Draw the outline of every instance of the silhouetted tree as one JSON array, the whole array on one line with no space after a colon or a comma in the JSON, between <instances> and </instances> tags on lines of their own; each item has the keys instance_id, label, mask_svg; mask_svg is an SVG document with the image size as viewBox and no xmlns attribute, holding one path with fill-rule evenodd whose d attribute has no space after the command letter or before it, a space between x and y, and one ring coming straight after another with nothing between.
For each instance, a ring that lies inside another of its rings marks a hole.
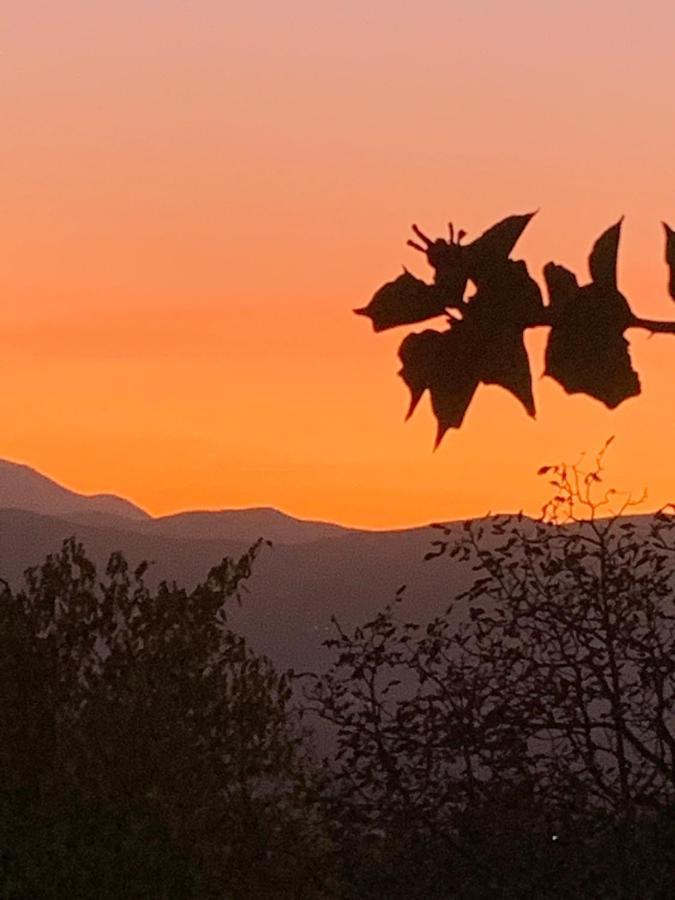
<instances>
[{"instance_id":1,"label":"silhouetted tree","mask_svg":"<svg viewBox=\"0 0 675 900\"><path fill-rule=\"evenodd\" d=\"M143 581L145 564L131 572L121 554L112 555L102 582L80 544L67 539L61 551L26 573L25 587L14 593L5 583L0 603L0 850L4 867L2 897L111 897L168 898L280 896L319 896L313 871L311 811L303 799L310 783L301 760L300 737L289 708L291 692L288 674L276 674L268 660L253 653L226 624L226 606L243 588L259 545L255 546L237 562L226 559L211 570L206 581L190 592L164 582L151 591Z\"/></svg>"},{"instance_id":2,"label":"silhouetted tree","mask_svg":"<svg viewBox=\"0 0 675 900\"><path fill-rule=\"evenodd\" d=\"M459 542L445 528L430 554L474 567L475 583L442 615L425 625L402 622L391 607L350 635L338 629L335 664L309 691L315 710L336 729L336 816L357 823L363 841L378 838L379 866L374 869L360 854L363 896L668 896L675 888L675 782L675 632L674 585L675 519L665 510L649 520L625 518L626 507L604 518L601 461L589 474L568 466L543 467L542 473L551 476L556 493L540 522L513 515L467 525ZM383 881L369 888L374 870Z\"/></svg>"},{"instance_id":3,"label":"silhouetted tree","mask_svg":"<svg viewBox=\"0 0 675 900\"><path fill-rule=\"evenodd\" d=\"M675 333L675 322L655 322L636 317L617 284L617 257L622 219L597 239L589 257L590 283L580 287L574 274L562 266L550 262L543 270L550 300L545 306L539 287L529 274L525 262L510 260L510 253L534 214L509 216L469 244L463 245L464 230L455 235L452 224L448 240L428 238L417 226L412 226L418 240L407 243L425 254L435 276L431 285L405 271L401 276L380 288L366 307L354 311L370 318L376 332L445 315L449 326L444 332L430 329L408 335L400 345L399 356L403 365L400 374L411 392L410 416L427 389L438 425L436 447L448 429L460 427L479 383L501 385L518 399L530 416L536 415L529 361L523 339L526 328L551 326L546 352L545 373L560 383L567 393L586 393L613 409L626 399L640 393L640 381L631 364L625 330L639 327L654 332ZM675 300L675 234L664 222L670 295ZM476 290L470 298L464 297L470 282Z\"/></svg>"},{"instance_id":4,"label":"silhouetted tree","mask_svg":"<svg viewBox=\"0 0 675 900\"><path fill-rule=\"evenodd\" d=\"M629 517L630 500L608 515L601 456L591 472L563 465L542 467L555 492L540 521L514 515L467 523L460 534L442 525L427 557L474 569L474 582L443 614L424 624L403 621L396 603L350 634L336 624L333 664L324 674L304 677L305 707L299 710L292 673L280 674L227 626L226 607L245 587L259 544L237 561L223 560L193 592L165 582L150 590L143 565L132 572L121 554L113 554L102 578L74 539L27 573L21 590L0 582L0 893L6 898L345 898L612 897L663 897L675 894L675 515L668 509L651 518ZM336 740L322 767L315 765L300 714L317 716Z\"/></svg>"}]
</instances>

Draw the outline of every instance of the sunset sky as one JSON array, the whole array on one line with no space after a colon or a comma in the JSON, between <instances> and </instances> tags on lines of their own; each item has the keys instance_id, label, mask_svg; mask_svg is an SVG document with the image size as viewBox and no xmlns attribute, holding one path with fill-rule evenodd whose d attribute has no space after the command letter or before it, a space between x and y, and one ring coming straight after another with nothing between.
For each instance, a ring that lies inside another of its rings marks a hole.
<instances>
[{"instance_id":1,"label":"sunset sky","mask_svg":"<svg viewBox=\"0 0 675 900\"><path fill-rule=\"evenodd\" d=\"M536 513L548 495L536 468L594 451L615 434L607 475L616 487L648 492L647 508L675 500L675 337L628 333L644 393L610 412L591 398L567 396L550 378L541 379L545 333L529 334L538 416L533 422L503 389L480 387L460 432L451 431L433 454L435 426L427 399L408 423L403 422L409 396L397 373L396 349L411 327L374 335L367 320L351 314L406 265L421 278L432 276L422 257L405 245L411 223L443 236L449 218L472 237L507 214L541 209L515 250L542 284L541 267L552 258L587 278L586 255L599 232L625 214L618 278L638 316L675 319L675 305L668 297L661 219L675 226L675 6L672 0L509 0L429 0L251 1L9 0L0 17L0 265L2 390L0 394L0 457L29 464L74 490L119 493L157 514L192 508L274 506L293 515L367 527L396 527L518 509Z\"/></svg>"}]
</instances>

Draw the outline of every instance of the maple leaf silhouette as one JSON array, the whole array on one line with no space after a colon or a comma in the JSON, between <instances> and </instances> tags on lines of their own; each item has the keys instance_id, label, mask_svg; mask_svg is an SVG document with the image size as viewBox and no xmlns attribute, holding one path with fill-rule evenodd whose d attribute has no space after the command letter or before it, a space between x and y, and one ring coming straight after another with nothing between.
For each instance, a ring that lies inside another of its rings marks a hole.
<instances>
[{"instance_id":1,"label":"maple leaf silhouette","mask_svg":"<svg viewBox=\"0 0 675 900\"><path fill-rule=\"evenodd\" d=\"M501 386L513 394L522 404L530 416L535 416L529 361L524 344L524 330L541 319L543 303L539 287L529 274L523 261L506 260L499 265L498 271L488 279L479 278L477 294L469 301L465 314L466 325L472 336L472 341L481 382Z\"/></svg>"},{"instance_id":2,"label":"maple leaf silhouette","mask_svg":"<svg viewBox=\"0 0 675 900\"><path fill-rule=\"evenodd\" d=\"M366 316L371 319L374 331L378 332L401 325L417 323L444 314L447 304L446 299L435 285L429 285L406 271L396 279L382 286L375 294L367 307L353 310L356 314Z\"/></svg>"},{"instance_id":3,"label":"maple leaf silhouette","mask_svg":"<svg viewBox=\"0 0 675 900\"><path fill-rule=\"evenodd\" d=\"M550 262L543 269L549 297L548 311L552 313L554 319L560 317L568 303L574 299L579 289L577 278L571 271L560 265Z\"/></svg>"},{"instance_id":4,"label":"maple leaf silhouette","mask_svg":"<svg viewBox=\"0 0 675 900\"><path fill-rule=\"evenodd\" d=\"M509 256L526 227L536 213L532 213L509 216L490 228L466 247L467 265L469 276L474 283L478 285L480 281L491 276Z\"/></svg>"},{"instance_id":5,"label":"maple leaf silhouette","mask_svg":"<svg viewBox=\"0 0 675 900\"><path fill-rule=\"evenodd\" d=\"M443 331L429 329L408 335L399 346L400 375L411 392L408 419L427 390L430 395L432 408L438 424L436 447L450 428L460 428L479 384L498 385L511 393L532 418L535 414L530 365L524 341L524 329L543 325L551 327L545 354L545 374L555 379L568 394L584 393L599 400L611 409L641 392L639 377L632 367L625 331L630 327L646 329L652 333L675 333L675 323L636 318L617 284L617 257L623 219L603 232L595 242L588 259L591 282L580 287L574 272L552 262L543 269L550 302L545 307L538 284L529 275L525 262L510 260L510 253L535 213L508 216L468 244L461 244L466 232L459 230L456 241L453 225L449 225L449 240L429 238L414 224L415 239L407 243L424 254L435 275L431 285L407 272L380 288L366 307L353 311L369 318L376 332L445 315L449 327ZM675 232L664 222L670 294L675 301ZM470 284L476 287L474 296L464 297Z\"/></svg>"},{"instance_id":6,"label":"maple leaf silhouette","mask_svg":"<svg viewBox=\"0 0 675 900\"><path fill-rule=\"evenodd\" d=\"M395 280L386 284L377 291L367 306L353 310L357 314L370 318L376 332L407 324L412 324L436 317L449 310L464 308L464 295L469 279L476 285L494 276L506 262L517 241L535 213L510 216L493 226L468 245L462 245L463 231L459 231L456 242L453 225L449 225L449 240L441 239L431 240L415 225L411 226L418 240L409 240L408 244L424 254L434 271L434 283L430 285L410 274L407 270Z\"/></svg>"},{"instance_id":7,"label":"maple leaf silhouette","mask_svg":"<svg viewBox=\"0 0 675 900\"><path fill-rule=\"evenodd\" d=\"M592 281L597 288L610 292L617 292L617 266L618 250L623 217L619 221L602 233L595 243L590 253L588 262Z\"/></svg>"},{"instance_id":8,"label":"maple leaf silhouette","mask_svg":"<svg viewBox=\"0 0 675 900\"><path fill-rule=\"evenodd\" d=\"M438 423L438 429L435 444L437 448L446 430L460 426L480 380L477 370L475 350L471 337L463 331L464 322L459 322L449 330L442 332L427 330L407 336L400 346L399 356L403 364L400 374L410 389L412 397L406 419L411 416L425 390L430 390L432 408Z\"/></svg>"},{"instance_id":9,"label":"maple leaf silhouette","mask_svg":"<svg viewBox=\"0 0 675 900\"><path fill-rule=\"evenodd\" d=\"M531 417L535 415L530 368L523 338L524 328L540 319L543 306L540 290L527 271L525 262L504 260L499 263L499 278L483 278L476 295L467 302L461 320L451 320L450 329L444 332L430 331L409 335L402 343L398 353L403 365L400 374L412 393L408 417L412 414L425 390L429 390L432 406L438 425L435 447L439 444L448 429L460 427L477 387L481 383L502 386L517 398Z\"/></svg>"},{"instance_id":10,"label":"maple leaf silhouette","mask_svg":"<svg viewBox=\"0 0 675 900\"><path fill-rule=\"evenodd\" d=\"M589 257L589 266L592 282L579 288L573 273L550 262L543 270L549 293L552 327L545 354L545 373L559 382L568 394L584 393L599 400L611 409L630 397L640 394L640 382L637 374L632 368L627 341L623 332L635 321L628 302L618 289L616 271L618 248L622 219L601 235L595 243Z\"/></svg>"}]
</instances>

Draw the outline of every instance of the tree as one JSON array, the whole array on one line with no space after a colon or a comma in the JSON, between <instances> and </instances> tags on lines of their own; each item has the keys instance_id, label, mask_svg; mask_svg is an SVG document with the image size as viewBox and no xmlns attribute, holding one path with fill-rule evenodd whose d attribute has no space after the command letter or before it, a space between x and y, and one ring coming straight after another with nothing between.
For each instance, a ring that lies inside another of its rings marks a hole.
<instances>
[{"instance_id":1,"label":"tree","mask_svg":"<svg viewBox=\"0 0 675 900\"><path fill-rule=\"evenodd\" d=\"M4 865L3 897L178 897L322 896L313 889L312 823L303 799L310 782L291 708L290 675L278 673L227 626L226 605L244 589L259 543L237 562L227 559L210 571L206 580L191 592L164 582L151 591L144 581L145 563L132 572L121 554L112 554L102 581L79 543L69 538L60 551L26 573L26 585L15 593L4 583L0 606L0 843Z\"/></svg>"},{"instance_id":2,"label":"tree","mask_svg":"<svg viewBox=\"0 0 675 900\"><path fill-rule=\"evenodd\" d=\"M567 393L584 393L599 400L611 409L641 391L638 374L632 368L625 332L632 327L663 333L675 333L675 322L656 322L637 317L617 285L617 257L622 220L608 229L596 240L589 257L590 283L580 286L575 275L564 267L551 262L543 270L550 302L545 306L539 286L530 275L524 261L509 259L512 250L534 214L509 216L467 245L463 245L464 230L455 235L451 223L449 239L431 239L413 225L418 240L407 243L425 255L435 274L432 285L416 278L405 269L402 275L380 288L366 307L354 311L371 319L375 332L446 315L448 327L443 331L429 329L408 335L400 345L401 376L412 394L408 418L428 389L438 426L436 447L449 428L459 428L479 384L499 385L514 395L532 418L535 410L529 361L523 339L525 329L549 325L551 329L545 354L545 374L557 380ZM675 233L664 222L670 297L675 300ZM472 297L464 297L470 283L477 289Z\"/></svg>"},{"instance_id":3,"label":"tree","mask_svg":"<svg viewBox=\"0 0 675 900\"><path fill-rule=\"evenodd\" d=\"M237 561L223 560L193 592L165 583L148 588L145 563L132 572L122 556L114 553L102 578L74 539L29 572L19 591L0 582L0 888L4 897L308 898L350 900L506 896L567 897L649 897L675 894L675 800L675 510L631 519L630 498L608 513L614 494L603 487L602 453L590 471L558 464L541 468L555 492L539 521L509 515L466 524L460 535L443 525L427 556L436 565L470 566L476 578L443 614L424 624L403 620L396 602L350 634L336 625L333 665L324 674L304 677L305 709L297 710L296 677L276 671L227 626L227 605L243 591L260 545ZM312 760L300 712L332 728L336 747L320 767Z\"/></svg>"},{"instance_id":4,"label":"tree","mask_svg":"<svg viewBox=\"0 0 675 900\"><path fill-rule=\"evenodd\" d=\"M498 890L509 896L632 896L630 884L640 884L635 896L665 896L675 890L675 621L673 571L675 519L667 509L648 520L627 517L628 501L611 515L601 516L613 494L603 492L602 455L590 473L564 465L541 468L556 491L540 522L513 515L467 524L458 542L445 526L429 555L474 567L475 583L441 616L423 626L402 621L391 606L350 635L338 629L335 665L310 691L315 710L337 730L335 815L358 822L362 836L379 835L380 872L393 896L484 896Z\"/></svg>"}]
</instances>

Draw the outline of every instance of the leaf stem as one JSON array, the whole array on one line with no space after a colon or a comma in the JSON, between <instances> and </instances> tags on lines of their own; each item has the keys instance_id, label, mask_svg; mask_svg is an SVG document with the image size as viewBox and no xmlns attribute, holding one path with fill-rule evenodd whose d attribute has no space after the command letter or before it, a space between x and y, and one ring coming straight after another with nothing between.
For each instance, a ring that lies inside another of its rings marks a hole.
<instances>
[{"instance_id":1,"label":"leaf stem","mask_svg":"<svg viewBox=\"0 0 675 900\"><path fill-rule=\"evenodd\" d=\"M634 317L629 327L640 328L645 329L654 333L660 333L675 334L675 322L669 321L660 321L650 320Z\"/></svg>"},{"instance_id":2,"label":"leaf stem","mask_svg":"<svg viewBox=\"0 0 675 900\"><path fill-rule=\"evenodd\" d=\"M627 327L644 329L653 333L675 334L675 321L663 321L644 319L633 315ZM555 319L549 306L544 308L535 320L530 321L526 327L530 328L537 327L552 327L555 323Z\"/></svg>"}]
</instances>

